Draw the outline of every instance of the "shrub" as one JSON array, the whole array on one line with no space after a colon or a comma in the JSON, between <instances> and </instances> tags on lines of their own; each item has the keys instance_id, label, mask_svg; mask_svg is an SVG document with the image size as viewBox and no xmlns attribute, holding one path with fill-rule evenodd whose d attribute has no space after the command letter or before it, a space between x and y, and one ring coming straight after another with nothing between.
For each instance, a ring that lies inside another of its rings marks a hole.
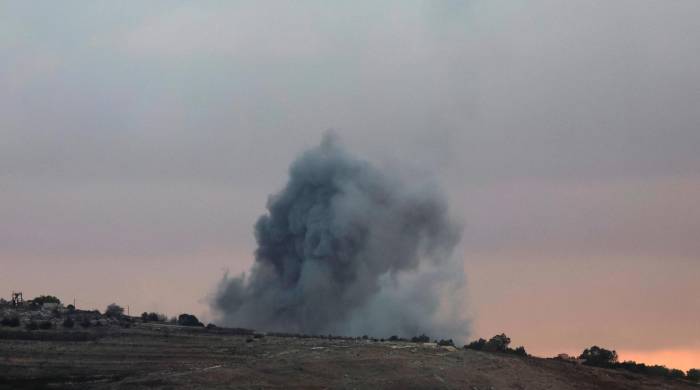
<instances>
[{"instance_id":1,"label":"shrub","mask_svg":"<svg viewBox=\"0 0 700 390\"><path fill-rule=\"evenodd\" d=\"M440 339L437 344L440 346L454 346L454 343L452 339L446 339L448 340Z\"/></svg>"},{"instance_id":2,"label":"shrub","mask_svg":"<svg viewBox=\"0 0 700 390\"><path fill-rule=\"evenodd\" d=\"M481 338L468 344L464 346L465 349L469 349L476 350L480 351L483 350L487 342L485 339Z\"/></svg>"},{"instance_id":3,"label":"shrub","mask_svg":"<svg viewBox=\"0 0 700 390\"><path fill-rule=\"evenodd\" d=\"M493 352L506 352L511 341L509 337L504 334L494 336L486 342L482 350Z\"/></svg>"},{"instance_id":4,"label":"shrub","mask_svg":"<svg viewBox=\"0 0 700 390\"><path fill-rule=\"evenodd\" d=\"M48 329L52 329L53 325L51 321L41 321L38 325L39 329L48 330Z\"/></svg>"},{"instance_id":5,"label":"shrub","mask_svg":"<svg viewBox=\"0 0 700 390\"><path fill-rule=\"evenodd\" d=\"M421 336L416 336L412 337L411 341L413 342L417 342L424 343L430 342L430 338L426 335L424 334L419 335Z\"/></svg>"},{"instance_id":6,"label":"shrub","mask_svg":"<svg viewBox=\"0 0 700 390\"><path fill-rule=\"evenodd\" d=\"M612 351L596 346L594 346L588 349L585 349L579 357L579 359L585 360L584 364L592 366L605 367L610 367L617 363L618 357L616 351L612 350Z\"/></svg>"},{"instance_id":7,"label":"shrub","mask_svg":"<svg viewBox=\"0 0 700 390\"><path fill-rule=\"evenodd\" d=\"M25 326L26 329L29 330L37 330L39 327L37 323L32 320L30 320Z\"/></svg>"},{"instance_id":8,"label":"shrub","mask_svg":"<svg viewBox=\"0 0 700 390\"><path fill-rule=\"evenodd\" d=\"M74 322L72 318L68 317L66 317L63 322L62 325L64 328L73 328L75 323Z\"/></svg>"},{"instance_id":9,"label":"shrub","mask_svg":"<svg viewBox=\"0 0 700 390\"><path fill-rule=\"evenodd\" d=\"M70 304L66 306L66 308L69 313L73 313L75 310L75 306L72 304Z\"/></svg>"},{"instance_id":10,"label":"shrub","mask_svg":"<svg viewBox=\"0 0 700 390\"><path fill-rule=\"evenodd\" d=\"M10 327L17 327L20 325L20 321L18 317L14 316L16 317L7 317L3 318L0 322L0 325Z\"/></svg>"},{"instance_id":11,"label":"shrub","mask_svg":"<svg viewBox=\"0 0 700 390\"><path fill-rule=\"evenodd\" d=\"M212 323L208 323L206 326L207 329L216 329L217 327L216 325Z\"/></svg>"},{"instance_id":12,"label":"shrub","mask_svg":"<svg viewBox=\"0 0 700 390\"><path fill-rule=\"evenodd\" d=\"M87 317L82 317L80 321L80 326L84 328L88 328L91 326L91 322L90 321Z\"/></svg>"},{"instance_id":13,"label":"shrub","mask_svg":"<svg viewBox=\"0 0 700 390\"><path fill-rule=\"evenodd\" d=\"M122 316L123 316L124 309L120 306L115 303L111 303L113 304L108 305L105 311L105 316L114 318L118 318Z\"/></svg>"},{"instance_id":14,"label":"shrub","mask_svg":"<svg viewBox=\"0 0 700 390\"><path fill-rule=\"evenodd\" d=\"M145 312L141 314L141 318L143 322L164 322L168 319L165 315L153 312L149 313Z\"/></svg>"},{"instance_id":15,"label":"shrub","mask_svg":"<svg viewBox=\"0 0 700 390\"><path fill-rule=\"evenodd\" d=\"M45 303L54 303L59 304L62 302L57 297L49 295L42 295L33 299L32 302L35 305L40 306L44 304Z\"/></svg>"},{"instance_id":16,"label":"shrub","mask_svg":"<svg viewBox=\"0 0 700 390\"><path fill-rule=\"evenodd\" d=\"M203 327L204 325L198 320L196 316L190 314L182 313L184 314L180 314L177 320L177 324L183 326L199 326Z\"/></svg>"},{"instance_id":17,"label":"shrub","mask_svg":"<svg viewBox=\"0 0 700 390\"><path fill-rule=\"evenodd\" d=\"M511 351L513 353L520 356L528 356L528 355L524 347L522 346L520 346Z\"/></svg>"},{"instance_id":18,"label":"shrub","mask_svg":"<svg viewBox=\"0 0 700 390\"><path fill-rule=\"evenodd\" d=\"M688 380L695 382L699 382L700 384L700 369L694 369L696 368L688 370L686 375Z\"/></svg>"},{"instance_id":19,"label":"shrub","mask_svg":"<svg viewBox=\"0 0 700 390\"><path fill-rule=\"evenodd\" d=\"M685 378L685 374L682 370L676 369L671 369L669 373L669 376L672 378L679 379L683 379Z\"/></svg>"}]
</instances>

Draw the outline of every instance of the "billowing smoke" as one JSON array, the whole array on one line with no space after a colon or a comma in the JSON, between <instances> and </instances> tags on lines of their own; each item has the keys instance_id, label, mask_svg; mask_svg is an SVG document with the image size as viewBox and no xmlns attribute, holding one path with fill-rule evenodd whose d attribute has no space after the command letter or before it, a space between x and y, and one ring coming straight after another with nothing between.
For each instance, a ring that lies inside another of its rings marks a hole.
<instances>
[{"instance_id":1,"label":"billowing smoke","mask_svg":"<svg viewBox=\"0 0 700 390\"><path fill-rule=\"evenodd\" d=\"M394 334L409 336L424 332L437 336L463 338L468 331L463 308L464 295L462 261L451 253L460 239L461 229L450 219L446 202L434 186L419 185L420 180L401 180L398 176L353 157L333 139L332 135L326 135L321 145L304 153L290 167L288 184L281 192L270 197L267 205L268 213L260 217L255 226L255 235L258 245L253 266L248 275L224 277L211 305L224 324L263 330L317 334L374 335L384 337Z\"/></svg>"}]
</instances>

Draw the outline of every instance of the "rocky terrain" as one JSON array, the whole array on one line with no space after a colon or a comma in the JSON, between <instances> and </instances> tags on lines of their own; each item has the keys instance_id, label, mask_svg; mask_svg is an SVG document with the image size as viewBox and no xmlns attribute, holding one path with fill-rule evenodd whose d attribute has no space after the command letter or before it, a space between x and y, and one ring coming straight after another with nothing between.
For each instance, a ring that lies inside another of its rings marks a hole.
<instances>
[{"instance_id":1,"label":"rocky terrain","mask_svg":"<svg viewBox=\"0 0 700 390\"><path fill-rule=\"evenodd\" d=\"M700 389L695 385L685 381L650 377L617 370L589 367L555 360L441 347L431 343L385 342L357 339L304 338L246 334L238 330L134 322L129 327L112 325L85 328L38 330L29 331L23 328L0 328L0 389L188 389L327 388L372 389L382 388L469 389Z\"/></svg>"}]
</instances>

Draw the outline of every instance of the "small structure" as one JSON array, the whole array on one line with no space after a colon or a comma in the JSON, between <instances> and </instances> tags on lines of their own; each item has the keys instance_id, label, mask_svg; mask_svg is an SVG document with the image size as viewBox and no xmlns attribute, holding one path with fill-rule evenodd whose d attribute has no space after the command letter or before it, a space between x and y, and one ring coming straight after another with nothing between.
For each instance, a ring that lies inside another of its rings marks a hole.
<instances>
[{"instance_id":1,"label":"small structure","mask_svg":"<svg viewBox=\"0 0 700 390\"><path fill-rule=\"evenodd\" d=\"M584 359L580 359L574 356L571 356L565 353L559 353L555 359L561 360L566 362L578 364L581 364L586 361Z\"/></svg>"},{"instance_id":2,"label":"small structure","mask_svg":"<svg viewBox=\"0 0 700 390\"><path fill-rule=\"evenodd\" d=\"M11 301L13 306L18 306L23 305L24 301L23 299L22 292L17 292L13 291L12 294L12 299Z\"/></svg>"}]
</instances>

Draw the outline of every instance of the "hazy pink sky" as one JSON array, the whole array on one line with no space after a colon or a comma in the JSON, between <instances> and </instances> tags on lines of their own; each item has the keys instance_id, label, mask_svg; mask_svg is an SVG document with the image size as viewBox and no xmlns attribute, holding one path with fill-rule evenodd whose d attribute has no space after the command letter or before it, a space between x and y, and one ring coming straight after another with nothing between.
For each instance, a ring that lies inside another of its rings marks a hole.
<instances>
[{"instance_id":1,"label":"hazy pink sky","mask_svg":"<svg viewBox=\"0 0 700 390\"><path fill-rule=\"evenodd\" d=\"M381 166L405 166L438 179L447 192L455 214L465 225L459 256L464 257L474 338L505 332L534 354L576 353L594 344L619 350L621 357L687 369L700 364L700 144L700 54L695 46L700 33L698 1L459 1L336 2L64 2L60 4L14 1L0 3L0 213L0 294L7 299L13 289L29 295L53 294L84 307L102 308L113 301L130 306L131 312L160 311L171 315L186 311L212 320L206 300L227 268L233 274L249 269L255 245L251 226L264 209L267 196L283 187L288 164L304 149L317 143L325 129L334 128L349 149Z\"/></svg>"}]
</instances>

